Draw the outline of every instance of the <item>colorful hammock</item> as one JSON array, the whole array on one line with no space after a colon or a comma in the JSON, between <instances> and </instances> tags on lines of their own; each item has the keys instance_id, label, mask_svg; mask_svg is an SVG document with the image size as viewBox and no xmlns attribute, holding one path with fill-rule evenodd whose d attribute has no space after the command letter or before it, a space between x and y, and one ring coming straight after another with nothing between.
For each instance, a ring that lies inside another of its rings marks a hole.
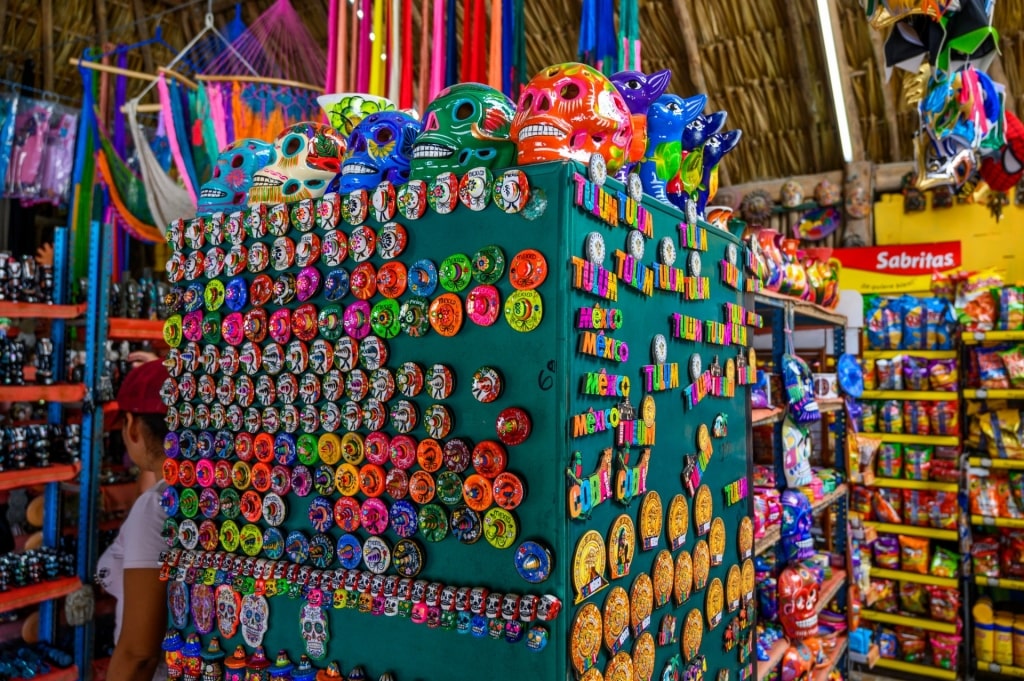
<instances>
[{"instance_id":1,"label":"colorful hammock","mask_svg":"<svg viewBox=\"0 0 1024 681\"><path fill-rule=\"evenodd\" d=\"M145 196L156 227L162 228L176 218L194 216L195 207L187 191L167 175L153 150L144 137L142 129L137 120L137 103L128 101L125 114L136 151L142 182L146 189Z\"/></svg>"}]
</instances>

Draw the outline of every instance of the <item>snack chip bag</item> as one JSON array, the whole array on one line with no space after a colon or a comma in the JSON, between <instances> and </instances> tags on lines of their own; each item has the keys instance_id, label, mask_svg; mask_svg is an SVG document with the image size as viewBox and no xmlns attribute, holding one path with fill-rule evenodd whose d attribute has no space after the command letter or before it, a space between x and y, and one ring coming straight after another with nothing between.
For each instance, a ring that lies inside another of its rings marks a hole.
<instances>
[{"instance_id":1,"label":"snack chip bag","mask_svg":"<svg viewBox=\"0 0 1024 681\"><path fill-rule=\"evenodd\" d=\"M940 482L951 482L955 483L959 481L959 469L955 461L944 459L939 459L936 451L936 457L932 459L930 473L931 479Z\"/></svg>"},{"instance_id":2,"label":"snack chip bag","mask_svg":"<svg viewBox=\"0 0 1024 681\"><path fill-rule=\"evenodd\" d=\"M930 544L929 539L900 535L899 540L901 551L901 569L905 572L911 572L921 574L927 574L929 565L929 548Z\"/></svg>"},{"instance_id":3,"label":"snack chip bag","mask_svg":"<svg viewBox=\"0 0 1024 681\"><path fill-rule=\"evenodd\" d=\"M891 478L898 478L902 476L903 472L903 445L894 443L882 443L878 450L877 461L877 473L880 477Z\"/></svg>"},{"instance_id":4,"label":"snack chip bag","mask_svg":"<svg viewBox=\"0 0 1024 681\"><path fill-rule=\"evenodd\" d=\"M930 567L930 575L943 578L956 578L958 575L958 568L959 558L958 554L940 546L935 548Z\"/></svg>"},{"instance_id":5,"label":"snack chip bag","mask_svg":"<svg viewBox=\"0 0 1024 681\"><path fill-rule=\"evenodd\" d=\"M929 383L932 390L956 392L959 378L958 368L956 360L951 359L932 360L928 362Z\"/></svg>"},{"instance_id":6,"label":"snack chip bag","mask_svg":"<svg viewBox=\"0 0 1024 681\"><path fill-rule=\"evenodd\" d=\"M996 578L1000 577L1000 543L996 537L976 537L972 543L970 551L971 555L973 573L977 576Z\"/></svg>"},{"instance_id":7,"label":"snack chip bag","mask_svg":"<svg viewBox=\"0 0 1024 681\"><path fill-rule=\"evenodd\" d=\"M862 362L864 390L877 390L876 360L873 358L864 358Z\"/></svg>"},{"instance_id":8,"label":"snack chip bag","mask_svg":"<svg viewBox=\"0 0 1024 681\"><path fill-rule=\"evenodd\" d=\"M1013 286L1005 286L1000 292L1000 303L999 318L997 328L1001 330L1019 330L1024 329L1024 288Z\"/></svg>"},{"instance_id":9,"label":"snack chip bag","mask_svg":"<svg viewBox=\"0 0 1024 681\"><path fill-rule=\"evenodd\" d=\"M958 403L954 401L941 401L931 403L930 408L930 422L931 430L935 435L952 436L959 435L960 431L959 426L959 414Z\"/></svg>"},{"instance_id":10,"label":"snack chip bag","mask_svg":"<svg viewBox=\"0 0 1024 681\"><path fill-rule=\"evenodd\" d=\"M975 355L978 367L979 379L979 387L987 389L1006 389L1010 387L1008 374L999 347L985 347L975 349Z\"/></svg>"},{"instance_id":11,"label":"snack chip bag","mask_svg":"<svg viewBox=\"0 0 1024 681\"><path fill-rule=\"evenodd\" d=\"M878 427L877 408L877 403L872 400L867 402L860 402L861 413L860 416L860 427L859 432L870 433L876 432Z\"/></svg>"},{"instance_id":12,"label":"snack chip bag","mask_svg":"<svg viewBox=\"0 0 1024 681\"><path fill-rule=\"evenodd\" d=\"M900 653L899 658L906 662L915 663L924 663L927 657L927 642L926 633L919 629L914 629L903 627L897 627L896 632Z\"/></svg>"},{"instance_id":13,"label":"snack chip bag","mask_svg":"<svg viewBox=\"0 0 1024 681\"><path fill-rule=\"evenodd\" d=\"M1024 575L1024 534L1015 531L1011 531L1004 535L1001 545L1000 560L1001 573L1003 577L1014 578L1019 578Z\"/></svg>"},{"instance_id":14,"label":"snack chip bag","mask_svg":"<svg viewBox=\"0 0 1024 681\"><path fill-rule=\"evenodd\" d=\"M881 657L889 659L895 659L898 655L898 649L899 643L896 635L894 631L887 629L883 629L878 635L878 643Z\"/></svg>"},{"instance_id":15,"label":"snack chip bag","mask_svg":"<svg viewBox=\"0 0 1024 681\"><path fill-rule=\"evenodd\" d=\"M922 299L908 295L904 295L891 306L895 308L902 319L902 334L901 347L910 350L924 349L926 338L926 318L925 307Z\"/></svg>"},{"instance_id":16,"label":"snack chip bag","mask_svg":"<svg viewBox=\"0 0 1024 681\"><path fill-rule=\"evenodd\" d=\"M890 400L882 403L879 413L879 431L885 433L904 433L903 415L900 401L894 400Z\"/></svg>"},{"instance_id":17,"label":"snack chip bag","mask_svg":"<svg viewBox=\"0 0 1024 681\"><path fill-rule=\"evenodd\" d=\"M991 289L1000 289L1003 285L1003 277L993 269L989 269L968 276L959 286L955 302L955 307L957 318L963 330L968 332L992 330L995 326L998 311L997 300Z\"/></svg>"},{"instance_id":18,"label":"snack chip bag","mask_svg":"<svg viewBox=\"0 0 1024 681\"><path fill-rule=\"evenodd\" d=\"M865 322L869 348L875 350L894 350L901 348L902 334L902 324L899 314L891 306L893 301L880 296L868 299L865 314Z\"/></svg>"},{"instance_id":19,"label":"snack chip bag","mask_svg":"<svg viewBox=\"0 0 1024 681\"><path fill-rule=\"evenodd\" d=\"M880 359L876 360L877 390L903 390L902 369L902 356L897 356L892 359Z\"/></svg>"},{"instance_id":20,"label":"snack chip bag","mask_svg":"<svg viewBox=\"0 0 1024 681\"><path fill-rule=\"evenodd\" d=\"M899 591L900 604L903 611L915 614L925 615L928 611L928 592L923 585L910 582L900 582Z\"/></svg>"},{"instance_id":21,"label":"snack chip bag","mask_svg":"<svg viewBox=\"0 0 1024 681\"><path fill-rule=\"evenodd\" d=\"M902 497L899 490L895 490L877 489L874 495L874 508L875 516L880 522L895 523L902 523Z\"/></svg>"},{"instance_id":22,"label":"snack chip bag","mask_svg":"<svg viewBox=\"0 0 1024 681\"><path fill-rule=\"evenodd\" d=\"M915 445L906 445L904 451L904 472L906 479L926 481L930 479L930 472L933 454L933 448L929 446Z\"/></svg>"},{"instance_id":23,"label":"snack chip bag","mask_svg":"<svg viewBox=\"0 0 1024 681\"><path fill-rule=\"evenodd\" d=\"M953 340L956 324L956 320L951 303L947 300L942 298L930 298L925 301L926 319L926 349L933 350L948 350L953 349Z\"/></svg>"},{"instance_id":24,"label":"snack chip bag","mask_svg":"<svg viewBox=\"0 0 1024 681\"><path fill-rule=\"evenodd\" d=\"M923 358L911 356L904 356L902 366L904 386L907 390L922 391L929 389L929 381L928 360Z\"/></svg>"},{"instance_id":25,"label":"snack chip bag","mask_svg":"<svg viewBox=\"0 0 1024 681\"><path fill-rule=\"evenodd\" d=\"M961 635L943 634L932 632L929 636L932 653L932 664L939 669L952 670L957 670L959 665L958 657L962 639Z\"/></svg>"},{"instance_id":26,"label":"snack chip bag","mask_svg":"<svg viewBox=\"0 0 1024 681\"><path fill-rule=\"evenodd\" d=\"M850 504L853 511L862 515L864 520L868 521L873 520L874 516L873 508L872 504L874 496L874 492L872 489L858 485L852 486Z\"/></svg>"},{"instance_id":27,"label":"snack chip bag","mask_svg":"<svg viewBox=\"0 0 1024 681\"><path fill-rule=\"evenodd\" d=\"M1011 348L998 353L1002 361L1011 388L1016 389L1024 388L1024 344L1020 344Z\"/></svg>"},{"instance_id":28,"label":"snack chip bag","mask_svg":"<svg viewBox=\"0 0 1024 681\"><path fill-rule=\"evenodd\" d=\"M893 613L898 612L899 606L897 589L895 581L886 579L872 579L867 601L873 609L885 612Z\"/></svg>"},{"instance_id":29,"label":"snack chip bag","mask_svg":"<svg viewBox=\"0 0 1024 681\"><path fill-rule=\"evenodd\" d=\"M934 505L936 492L920 490L902 490L903 502L903 511L902 516L906 524L922 527L927 527L931 525L931 510Z\"/></svg>"},{"instance_id":30,"label":"snack chip bag","mask_svg":"<svg viewBox=\"0 0 1024 681\"><path fill-rule=\"evenodd\" d=\"M940 492L934 492L935 496L929 512L930 527L947 530L957 530L958 504L957 492Z\"/></svg>"},{"instance_id":31,"label":"snack chip bag","mask_svg":"<svg viewBox=\"0 0 1024 681\"><path fill-rule=\"evenodd\" d=\"M879 567L889 569L899 569L900 561L900 549L898 540L895 535L887 534L880 534L872 546L874 557L874 563Z\"/></svg>"},{"instance_id":32,"label":"snack chip bag","mask_svg":"<svg viewBox=\"0 0 1024 681\"><path fill-rule=\"evenodd\" d=\"M929 597L929 610L932 618L940 621L951 622L956 622L959 611L961 602L959 590L929 585L926 589Z\"/></svg>"},{"instance_id":33,"label":"snack chip bag","mask_svg":"<svg viewBox=\"0 0 1024 681\"><path fill-rule=\"evenodd\" d=\"M904 432L914 435L926 435L930 434L930 405L922 401L911 400L903 402L903 428Z\"/></svg>"}]
</instances>

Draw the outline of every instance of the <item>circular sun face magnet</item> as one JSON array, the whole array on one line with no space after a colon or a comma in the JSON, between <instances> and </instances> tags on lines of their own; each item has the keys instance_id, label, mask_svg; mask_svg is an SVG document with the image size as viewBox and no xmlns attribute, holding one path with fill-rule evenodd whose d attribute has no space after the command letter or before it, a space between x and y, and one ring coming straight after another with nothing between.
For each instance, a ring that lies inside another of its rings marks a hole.
<instances>
[{"instance_id":1,"label":"circular sun face magnet","mask_svg":"<svg viewBox=\"0 0 1024 681\"><path fill-rule=\"evenodd\" d=\"M654 588L654 607L659 608L668 605L673 588L674 576L674 564L671 554L667 549L663 549L656 555L652 570L652 581Z\"/></svg>"},{"instance_id":2,"label":"circular sun face magnet","mask_svg":"<svg viewBox=\"0 0 1024 681\"><path fill-rule=\"evenodd\" d=\"M684 659L689 662L696 658L699 652L703 636L704 626L703 616L699 609L694 609L687 616L683 626L683 635L681 641L681 647Z\"/></svg>"},{"instance_id":3,"label":"circular sun face magnet","mask_svg":"<svg viewBox=\"0 0 1024 681\"><path fill-rule=\"evenodd\" d=\"M629 599L626 590L618 585L610 589L604 601L603 614L604 644L610 654L616 654L628 643L630 635L629 626Z\"/></svg>"},{"instance_id":4,"label":"circular sun face magnet","mask_svg":"<svg viewBox=\"0 0 1024 681\"><path fill-rule=\"evenodd\" d=\"M638 230L630 230L627 235L626 243L627 253L636 260L642 260L645 250L645 244L644 235Z\"/></svg>"},{"instance_id":5,"label":"circular sun face magnet","mask_svg":"<svg viewBox=\"0 0 1024 681\"><path fill-rule=\"evenodd\" d=\"M641 503L639 514L639 532L642 542L642 551L654 549L659 545L663 522L662 502L659 494L655 491L650 491L645 494Z\"/></svg>"},{"instance_id":6,"label":"circular sun face magnet","mask_svg":"<svg viewBox=\"0 0 1024 681\"><path fill-rule=\"evenodd\" d=\"M712 522L708 537L709 546L711 553L711 565L715 566L723 564L726 543L726 531L724 522L721 517L715 517Z\"/></svg>"},{"instance_id":7,"label":"circular sun face magnet","mask_svg":"<svg viewBox=\"0 0 1024 681\"><path fill-rule=\"evenodd\" d=\"M696 530L697 536L704 536L710 531L713 513L713 502L711 492L709 486L705 484L699 487L694 499L694 513Z\"/></svg>"},{"instance_id":8,"label":"circular sun face magnet","mask_svg":"<svg viewBox=\"0 0 1024 681\"><path fill-rule=\"evenodd\" d=\"M651 619L651 614L653 610L653 584L649 575L645 572L640 572L634 580L630 592L630 618L634 636L638 636L650 627Z\"/></svg>"},{"instance_id":9,"label":"circular sun face magnet","mask_svg":"<svg viewBox=\"0 0 1024 681\"><path fill-rule=\"evenodd\" d=\"M689 276L694 277L700 277L702 269L701 258L699 251L691 251L687 258L687 267Z\"/></svg>"},{"instance_id":10,"label":"circular sun face magnet","mask_svg":"<svg viewBox=\"0 0 1024 681\"><path fill-rule=\"evenodd\" d=\"M597 232L590 232L585 239L585 249L586 259L593 264L600 265L604 261L606 254L606 250L603 235Z\"/></svg>"},{"instance_id":11,"label":"circular sun face magnet","mask_svg":"<svg viewBox=\"0 0 1024 681\"><path fill-rule=\"evenodd\" d=\"M602 616L598 606L592 603L587 603L578 611L573 623L572 630L570 656L573 666L578 674L582 675L588 670L596 666L601 647L602 637Z\"/></svg>"},{"instance_id":12,"label":"circular sun face magnet","mask_svg":"<svg viewBox=\"0 0 1024 681\"><path fill-rule=\"evenodd\" d=\"M673 578L673 597L674 601L677 606L681 605L688 600L693 590L693 565L690 553L684 550L676 557Z\"/></svg>"},{"instance_id":13,"label":"circular sun face magnet","mask_svg":"<svg viewBox=\"0 0 1024 681\"><path fill-rule=\"evenodd\" d=\"M677 256L677 250L674 243L670 237L664 237L659 241L658 250L658 254L660 262L665 265L671 267L675 263Z\"/></svg>"},{"instance_id":14,"label":"circular sun face magnet","mask_svg":"<svg viewBox=\"0 0 1024 681\"><path fill-rule=\"evenodd\" d=\"M723 585L720 579L716 577L711 582L708 587L705 604L705 612L709 630L716 628L722 619L725 598Z\"/></svg>"},{"instance_id":15,"label":"circular sun face magnet","mask_svg":"<svg viewBox=\"0 0 1024 681\"><path fill-rule=\"evenodd\" d=\"M686 498L681 493L674 496L669 505L666 524L669 543L672 550L676 550L680 548L685 544L689 525L689 510Z\"/></svg>"},{"instance_id":16,"label":"circular sun face magnet","mask_svg":"<svg viewBox=\"0 0 1024 681\"><path fill-rule=\"evenodd\" d=\"M754 539L753 523L749 517L745 517L741 519L737 537L738 545L738 551L741 561L753 557Z\"/></svg>"},{"instance_id":17,"label":"circular sun face magnet","mask_svg":"<svg viewBox=\"0 0 1024 681\"><path fill-rule=\"evenodd\" d=\"M688 362L688 367L690 375L692 381L696 382L700 377L703 368L701 356L697 353L693 353Z\"/></svg>"},{"instance_id":18,"label":"circular sun face magnet","mask_svg":"<svg viewBox=\"0 0 1024 681\"><path fill-rule=\"evenodd\" d=\"M731 565L728 571L726 582L726 606L729 612L736 612L740 607L742 588L741 568L737 565Z\"/></svg>"},{"instance_id":19,"label":"circular sun face magnet","mask_svg":"<svg viewBox=\"0 0 1024 681\"><path fill-rule=\"evenodd\" d=\"M656 334L652 340L651 348L652 358L655 364L664 364L667 360L667 340L663 334Z\"/></svg>"}]
</instances>

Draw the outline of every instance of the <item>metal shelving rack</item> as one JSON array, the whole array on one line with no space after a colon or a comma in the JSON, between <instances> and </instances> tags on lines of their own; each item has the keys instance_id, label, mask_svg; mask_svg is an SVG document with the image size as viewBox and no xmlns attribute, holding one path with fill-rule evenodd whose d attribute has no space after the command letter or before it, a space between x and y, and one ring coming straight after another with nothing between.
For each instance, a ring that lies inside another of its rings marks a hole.
<instances>
[{"instance_id":1,"label":"metal shelving rack","mask_svg":"<svg viewBox=\"0 0 1024 681\"><path fill-rule=\"evenodd\" d=\"M845 316L809 303L778 296L760 293L753 296L755 311L764 318L764 326L772 331L772 360L776 368L780 366L787 347L787 335L795 330L822 329L833 331L833 354L838 357L845 351L845 330L848 322ZM819 593L819 612L834 600L839 604L841 612L848 613L849 543L847 528L848 487L845 483L811 507L815 516L835 506L837 531L835 546L843 547L845 570L833 569L833 576L823 584ZM784 487L785 475L782 460L778 454L783 451L782 431L785 409L755 410L752 421L755 426L773 425L773 442L776 482L780 489ZM822 412L835 412L836 442L835 468L846 477L845 434L845 412L841 399L822 405ZM844 678L849 678L848 640L844 635L827 663L813 672L814 681L825 680L832 669L839 669ZM757 680L761 681L780 664L788 644L781 640L771 650L768 661L757 661ZM777 547L781 537L777 527L755 542L755 554L759 555Z\"/></svg>"}]
</instances>

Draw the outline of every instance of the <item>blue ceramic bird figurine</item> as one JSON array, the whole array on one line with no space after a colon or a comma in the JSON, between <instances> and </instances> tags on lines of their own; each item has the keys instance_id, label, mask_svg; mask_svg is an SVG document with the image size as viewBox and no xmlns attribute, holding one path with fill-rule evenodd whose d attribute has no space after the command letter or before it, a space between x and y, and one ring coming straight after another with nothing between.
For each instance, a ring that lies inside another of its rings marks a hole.
<instances>
[{"instance_id":1,"label":"blue ceramic bird figurine","mask_svg":"<svg viewBox=\"0 0 1024 681\"><path fill-rule=\"evenodd\" d=\"M681 156L679 172L671 181L667 190L668 201L688 215L688 205L691 200L696 201L696 193L703 176L703 148L712 135L718 133L724 126L728 112L719 111L710 114L697 116L688 123L681 135Z\"/></svg>"},{"instance_id":2,"label":"blue ceramic bird figurine","mask_svg":"<svg viewBox=\"0 0 1024 681\"><path fill-rule=\"evenodd\" d=\"M610 79L623 97L631 114L633 129L633 140L627 155L627 162L615 175L623 181L642 159L646 151L648 138L647 127L648 112L651 106L665 91L671 79L671 71L664 70L649 74L638 71L628 70L613 74Z\"/></svg>"},{"instance_id":3,"label":"blue ceramic bird figurine","mask_svg":"<svg viewBox=\"0 0 1024 681\"><path fill-rule=\"evenodd\" d=\"M742 136L742 130L735 129L726 132L713 134L704 147L702 180L697 192L697 211L699 215L704 216L708 201L717 193L718 183L718 171L719 165L724 156L737 146Z\"/></svg>"},{"instance_id":4,"label":"blue ceramic bird figurine","mask_svg":"<svg viewBox=\"0 0 1024 681\"><path fill-rule=\"evenodd\" d=\"M646 153L638 167L645 193L649 194L661 201L668 203L667 183L679 174L681 159L681 140L683 132L689 123L699 116L706 103L706 95L699 95L685 99L677 95L667 94L659 97L651 106L647 115L648 141Z\"/></svg>"}]
</instances>

